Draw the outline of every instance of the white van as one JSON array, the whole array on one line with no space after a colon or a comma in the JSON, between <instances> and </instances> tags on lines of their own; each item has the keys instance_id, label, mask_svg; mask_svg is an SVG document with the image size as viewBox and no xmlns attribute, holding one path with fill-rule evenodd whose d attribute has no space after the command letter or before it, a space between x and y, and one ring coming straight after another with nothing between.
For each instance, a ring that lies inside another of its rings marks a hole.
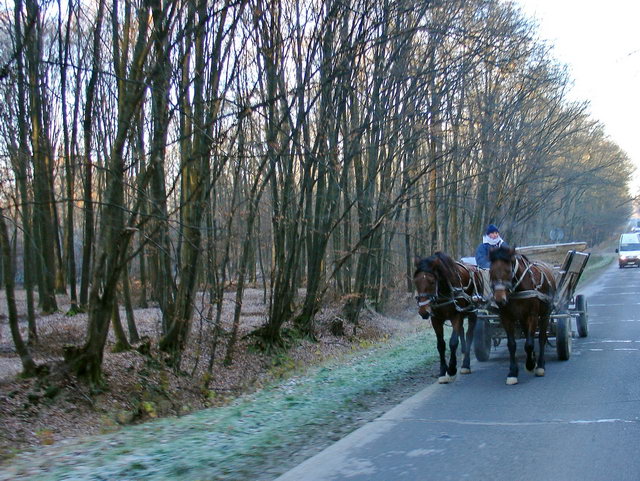
<instances>
[{"instance_id":1,"label":"white van","mask_svg":"<svg viewBox=\"0 0 640 481\"><path fill-rule=\"evenodd\" d=\"M619 242L619 246L616 250L619 258L619 267L622 268L628 265L640 266L640 234L636 233L626 233L621 235Z\"/></svg>"}]
</instances>

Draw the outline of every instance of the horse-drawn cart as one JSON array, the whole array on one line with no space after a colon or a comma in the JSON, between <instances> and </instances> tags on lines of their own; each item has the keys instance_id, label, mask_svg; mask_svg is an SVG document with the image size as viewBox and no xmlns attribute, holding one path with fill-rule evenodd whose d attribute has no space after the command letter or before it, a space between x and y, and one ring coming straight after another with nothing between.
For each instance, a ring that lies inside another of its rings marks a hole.
<instances>
[{"instance_id":1,"label":"horse-drawn cart","mask_svg":"<svg viewBox=\"0 0 640 481\"><path fill-rule=\"evenodd\" d=\"M574 250L569 250L560 266L553 269L556 280L556 291L552 301L552 308L547 331L549 338L554 338L555 346L559 360L568 360L571 354L572 332L572 320L575 320L576 330L579 337L586 337L588 333L588 318L586 298L582 295L575 295L575 289L587 263L590 254ZM474 350L477 359L482 362L489 360L491 348L499 345L502 339L506 338L506 334L501 325L497 309L487 307L478 309L474 338Z\"/></svg>"}]
</instances>

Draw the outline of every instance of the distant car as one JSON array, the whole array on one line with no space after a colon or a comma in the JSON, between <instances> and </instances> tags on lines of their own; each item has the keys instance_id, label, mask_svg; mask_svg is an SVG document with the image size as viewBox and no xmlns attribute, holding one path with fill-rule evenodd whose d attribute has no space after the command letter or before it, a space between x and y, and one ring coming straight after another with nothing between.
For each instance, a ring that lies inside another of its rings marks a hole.
<instances>
[{"instance_id":1,"label":"distant car","mask_svg":"<svg viewBox=\"0 0 640 481\"><path fill-rule=\"evenodd\" d=\"M621 235L618 248L616 249L616 253L618 253L619 263L619 267L622 268L628 265L632 265L640 267L640 234L636 233L627 233Z\"/></svg>"},{"instance_id":2,"label":"distant car","mask_svg":"<svg viewBox=\"0 0 640 481\"><path fill-rule=\"evenodd\" d=\"M631 230L632 233L640 233L640 227L632 227Z\"/></svg>"}]
</instances>

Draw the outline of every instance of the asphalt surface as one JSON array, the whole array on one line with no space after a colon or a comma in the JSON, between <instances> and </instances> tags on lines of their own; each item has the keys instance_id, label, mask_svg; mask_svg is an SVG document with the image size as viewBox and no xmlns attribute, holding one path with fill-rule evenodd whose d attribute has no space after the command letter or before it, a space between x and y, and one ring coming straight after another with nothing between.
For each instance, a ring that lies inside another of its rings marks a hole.
<instances>
[{"instance_id":1,"label":"asphalt surface","mask_svg":"<svg viewBox=\"0 0 640 481\"><path fill-rule=\"evenodd\" d=\"M518 344L519 384L507 387L508 355L504 341L492 351L489 362L472 362L472 374L459 377L454 383L445 385L432 384L417 394L278 478L277 481L417 481L421 480L564 481L639 481L640 474L640 268L618 269L617 262L589 287L579 292L587 297L589 320L589 337L573 339L571 357L567 362L558 360L554 347L547 347L546 377L538 378L524 370L524 351L521 340Z\"/></svg>"}]
</instances>

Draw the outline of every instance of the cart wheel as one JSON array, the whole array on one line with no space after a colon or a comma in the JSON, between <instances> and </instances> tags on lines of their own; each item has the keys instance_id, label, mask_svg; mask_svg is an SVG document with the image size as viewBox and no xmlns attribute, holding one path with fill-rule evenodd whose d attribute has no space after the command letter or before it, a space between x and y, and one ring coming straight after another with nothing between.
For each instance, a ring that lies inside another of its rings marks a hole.
<instances>
[{"instance_id":1,"label":"cart wheel","mask_svg":"<svg viewBox=\"0 0 640 481\"><path fill-rule=\"evenodd\" d=\"M577 313L576 321L578 333L579 337L588 337L588 321L587 306L587 302L586 298L582 295L577 295L575 299L575 309Z\"/></svg>"},{"instance_id":2,"label":"cart wheel","mask_svg":"<svg viewBox=\"0 0 640 481\"><path fill-rule=\"evenodd\" d=\"M564 318L559 318L556 322L556 349L559 360L565 361L569 359L571 355L571 340L572 342L570 326L571 326L570 319Z\"/></svg>"},{"instance_id":3,"label":"cart wheel","mask_svg":"<svg viewBox=\"0 0 640 481\"><path fill-rule=\"evenodd\" d=\"M491 334L491 330L488 319L478 319L475 326L474 335L474 340L473 342L476 359L481 362L485 362L489 360L492 341Z\"/></svg>"}]
</instances>

